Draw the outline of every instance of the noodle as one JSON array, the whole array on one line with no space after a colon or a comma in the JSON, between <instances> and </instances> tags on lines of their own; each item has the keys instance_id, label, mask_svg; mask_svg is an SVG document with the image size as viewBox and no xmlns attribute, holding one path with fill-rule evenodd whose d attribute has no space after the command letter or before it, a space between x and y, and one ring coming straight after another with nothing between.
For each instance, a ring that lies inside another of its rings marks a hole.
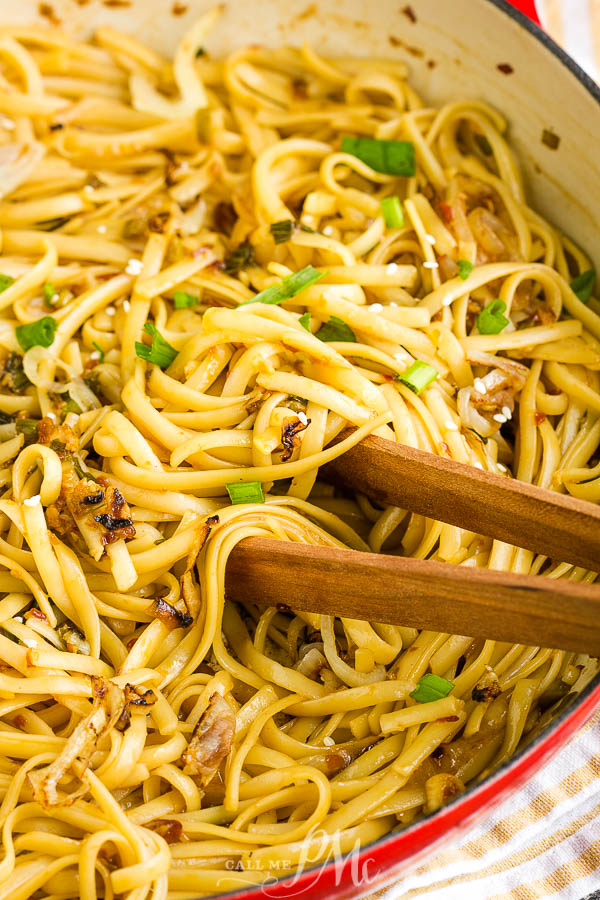
<instances>
[{"instance_id":1,"label":"noodle","mask_svg":"<svg viewBox=\"0 0 600 900\"><path fill-rule=\"evenodd\" d=\"M585 254L529 207L501 115L478 100L424 107L400 62L322 58L312 48L245 49L219 61L200 51L219 15L213 10L184 36L171 63L125 34L103 27L88 44L54 30L5 28L0 46L3 68L0 98L0 348L0 829L0 897L167 898L229 891L366 844L438 807L505 761L593 678L599 664L582 654L472 639L462 636L293 611L302 585L290 585L289 605L268 609L224 598L226 558L244 537L262 536L590 582L597 575L394 507L380 508L359 494L341 494L318 478L319 469L369 433L592 501L600 500L600 304L590 293L591 265ZM348 151L347 135L410 145L417 167L401 176ZM332 445L348 424L357 430ZM432 682L447 689L426 695Z\"/></svg>"}]
</instances>

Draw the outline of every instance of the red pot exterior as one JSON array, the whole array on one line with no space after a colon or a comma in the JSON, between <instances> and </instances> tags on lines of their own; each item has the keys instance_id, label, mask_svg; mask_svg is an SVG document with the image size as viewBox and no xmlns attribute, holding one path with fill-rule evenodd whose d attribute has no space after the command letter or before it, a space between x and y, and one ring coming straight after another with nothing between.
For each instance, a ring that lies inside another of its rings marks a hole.
<instances>
[{"instance_id":1,"label":"red pot exterior","mask_svg":"<svg viewBox=\"0 0 600 900\"><path fill-rule=\"evenodd\" d=\"M521 12L537 24L540 24L540 22L535 3L535 0L509 0L510 3Z\"/></svg>"}]
</instances>

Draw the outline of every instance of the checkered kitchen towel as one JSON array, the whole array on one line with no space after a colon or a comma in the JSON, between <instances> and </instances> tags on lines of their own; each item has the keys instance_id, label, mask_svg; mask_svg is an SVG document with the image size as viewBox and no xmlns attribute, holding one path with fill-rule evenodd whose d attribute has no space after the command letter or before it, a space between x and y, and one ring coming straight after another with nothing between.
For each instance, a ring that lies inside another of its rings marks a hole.
<instances>
[{"instance_id":1,"label":"checkered kitchen towel","mask_svg":"<svg viewBox=\"0 0 600 900\"><path fill-rule=\"evenodd\" d=\"M498 807L489 819L469 832L466 838L439 853L370 900L410 900L415 897L430 900L534 900L539 897L560 900L580 900L600 888L600 715L597 715L525 788ZM600 82L600 0L537 0L537 8L544 27L593 78Z\"/></svg>"}]
</instances>

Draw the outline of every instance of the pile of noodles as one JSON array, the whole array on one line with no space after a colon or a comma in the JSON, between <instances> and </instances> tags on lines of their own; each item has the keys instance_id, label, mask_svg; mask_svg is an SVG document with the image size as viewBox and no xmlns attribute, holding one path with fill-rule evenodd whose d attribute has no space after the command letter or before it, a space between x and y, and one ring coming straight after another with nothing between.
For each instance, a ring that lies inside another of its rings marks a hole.
<instances>
[{"instance_id":1,"label":"pile of noodles","mask_svg":"<svg viewBox=\"0 0 600 900\"><path fill-rule=\"evenodd\" d=\"M224 600L227 555L244 536L258 535L592 583L596 574L333 488L318 480L319 464L344 450L327 446L348 425L386 438L588 500L600 500L600 303L569 286L592 266L580 248L528 207L502 115L476 99L430 108L413 91L398 60L325 59L309 48L246 49L216 61L204 48L216 12L183 36L173 62L109 27L82 44L56 30L3 28L0 40L0 487L0 898L190 898L240 887L365 844L434 810L507 759L594 677L597 662L577 653L471 639L466 617L463 636L293 612L303 586L293 585L284 611ZM414 177L381 174L340 148L343 136L410 141L418 162ZM280 305L246 301L310 264L323 276ZM428 703L409 697L424 674L451 681L451 693ZM494 299L503 301L508 324L497 334L480 334L477 317ZM400 379L417 359L438 374L419 394ZM259 482L266 502L231 503L225 486ZM167 365L147 362L151 339L147 322L174 351ZM23 348L23 328L47 316L51 339ZM380 201L397 196L405 224L387 225Z\"/></svg>"}]
</instances>

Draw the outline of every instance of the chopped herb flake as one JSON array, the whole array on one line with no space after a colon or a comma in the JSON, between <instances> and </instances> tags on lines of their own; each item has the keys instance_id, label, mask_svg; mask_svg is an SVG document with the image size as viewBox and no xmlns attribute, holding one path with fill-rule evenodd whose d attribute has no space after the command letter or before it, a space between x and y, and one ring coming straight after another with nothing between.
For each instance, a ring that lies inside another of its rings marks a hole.
<instances>
[{"instance_id":1,"label":"chopped herb flake","mask_svg":"<svg viewBox=\"0 0 600 900\"><path fill-rule=\"evenodd\" d=\"M24 352L35 346L49 347L53 343L58 326L58 322L52 316L45 316L33 322L17 326L15 330L17 341Z\"/></svg>"},{"instance_id":2,"label":"chopped herb flake","mask_svg":"<svg viewBox=\"0 0 600 900\"><path fill-rule=\"evenodd\" d=\"M594 288L596 277L596 271L594 267L581 273L571 282L570 286L580 301L584 303L588 302L592 294Z\"/></svg>"},{"instance_id":3,"label":"chopped herb flake","mask_svg":"<svg viewBox=\"0 0 600 900\"><path fill-rule=\"evenodd\" d=\"M253 264L255 260L253 248L249 242L245 241L236 248L224 261L224 270L227 275L232 276L236 275L242 269Z\"/></svg>"},{"instance_id":4,"label":"chopped herb flake","mask_svg":"<svg viewBox=\"0 0 600 900\"><path fill-rule=\"evenodd\" d=\"M438 377L439 373L433 366L416 359L412 364L402 375L398 376L398 380L411 390L418 395Z\"/></svg>"},{"instance_id":5,"label":"chopped herb flake","mask_svg":"<svg viewBox=\"0 0 600 900\"><path fill-rule=\"evenodd\" d=\"M474 268L474 264L468 261L469 260L459 259L457 265L458 265L459 275L460 279L464 281L469 277Z\"/></svg>"},{"instance_id":6,"label":"chopped herb flake","mask_svg":"<svg viewBox=\"0 0 600 900\"><path fill-rule=\"evenodd\" d=\"M350 327L339 317L332 315L327 322L322 325L316 333L315 336L322 341L327 342L356 342L356 336Z\"/></svg>"},{"instance_id":7,"label":"chopped herb flake","mask_svg":"<svg viewBox=\"0 0 600 900\"><path fill-rule=\"evenodd\" d=\"M509 319L502 314L506 311L506 303L499 299L495 299L482 310L478 316L476 322L479 333L483 335L493 335L501 333L509 323Z\"/></svg>"},{"instance_id":8,"label":"chopped herb flake","mask_svg":"<svg viewBox=\"0 0 600 900\"><path fill-rule=\"evenodd\" d=\"M151 347L141 342L135 342L135 352L138 357L148 362L155 364L164 369L170 365L178 355L178 351L169 344L159 333L154 324L146 322L144 326L144 332L152 336L152 342Z\"/></svg>"},{"instance_id":9,"label":"chopped herb flake","mask_svg":"<svg viewBox=\"0 0 600 900\"><path fill-rule=\"evenodd\" d=\"M268 304L277 305L295 296L324 277L327 273L320 272L310 265L297 272L285 278L278 284L273 285L258 294L253 298L242 303L238 306L244 306L248 304L258 302Z\"/></svg>"},{"instance_id":10,"label":"chopped herb flake","mask_svg":"<svg viewBox=\"0 0 600 900\"><path fill-rule=\"evenodd\" d=\"M300 325L305 329L310 332L310 319L311 317L309 312L306 312L300 316L299 321Z\"/></svg>"},{"instance_id":11,"label":"chopped herb flake","mask_svg":"<svg viewBox=\"0 0 600 900\"><path fill-rule=\"evenodd\" d=\"M199 301L199 298L189 293L182 291L175 291L173 295L175 309L179 309L192 307L198 305Z\"/></svg>"},{"instance_id":12,"label":"chopped herb flake","mask_svg":"<svg viewBox=\"0 0 600 900\"><path fill-rule=\"evenodd\" d=\"M232 504L235 505L249 503L265 503L264 491L260 482L246 482L248 483L231 484L227 484L226 488Z\"/></svg>"},{"instance_id":13,"label":"chopped herb flake","mask_svg":"<svg viewBox=\"0 0 600 900\"><path fill-rule=\"evenodd\" d=\"M101 364L104 363L105 354L101 347L94 341L93 340L92 345L99 354L99 360Z\"/></svg>"},{"instance_id":14,"label":"chopped herb flake","mask_svg":"<svg viewBox=\"0 0 600 900\"><path fill-rule=\"evenodd\" d=\"M343 137L341 147L342 152L355 156L375 171L386 174L410 177L416 174L416 166L414 145L408 141L383 140L361 137Z\"/></svg>"},{"instance_id":15,"label":"chopped herb flake","mask_svg":"<svg viewBox=\"0 0 600 900\"><path fill-rule=\"evenodd\" d=\"M420 679L415 690L410 693L410 697L420 703L426 703L435 701L447 697L453 689L455 685L451 682L441 677L429 672Z\"/></svg>"},{"instance_id":16,"label":"chopped herb flake","mask_svg":"<svg viewBox=\"0 0 600 900\"><path fill-rule=\"evenodd\" d=\"M382 212L387 228L399 228L404 226L405 222L402 204L397 196L383 198L381 202Z\"/></svg>"},{"instance_id":17,"label":"chopped herb flake","mask_svg":"<svg viewBox=\"0 0 600 900\"><path fill-rule=\"evenodd\" d=\"M0 293L4 291L13 284L14 280L12 276L5 274L0 274Z\"/></svg>"}]
</instances>

